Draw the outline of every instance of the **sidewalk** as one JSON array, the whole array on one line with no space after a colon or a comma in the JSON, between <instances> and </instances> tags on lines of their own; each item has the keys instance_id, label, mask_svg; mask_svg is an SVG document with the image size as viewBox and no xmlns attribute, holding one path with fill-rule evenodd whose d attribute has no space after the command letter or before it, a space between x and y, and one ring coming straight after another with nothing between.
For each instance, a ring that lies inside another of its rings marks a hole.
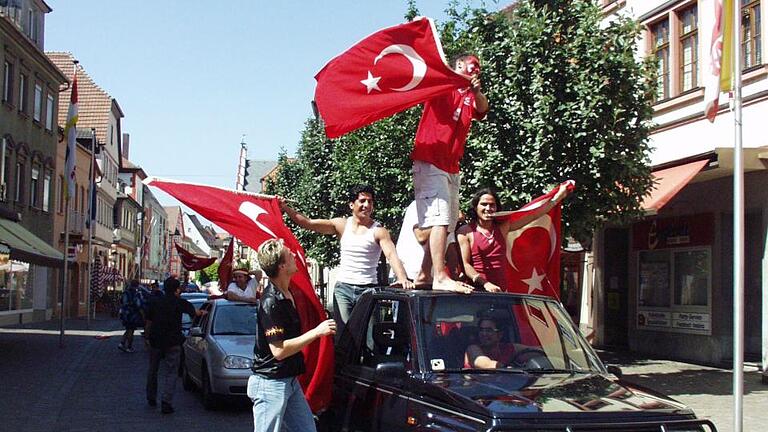
<instances>
[{"instance_id":1,"label":"sidewalk","mask_svg":"<svg viewBox=\"0 0 768 432\"><path fill-rule=\"evenodd\" d=\"M733 424L732 370L661 359L651 359L635 357L633 353L602 351L598 351L600 358L607 364L612 364L621 367L625 381L658 391L691 407L698 417L711 420L716 426L719 432L733 432ZM755 364L747 364L744 369L743 428L744 432L760 432L768 429L768 385L761 384L761 375Z\"/></svg>"}]
</instances>

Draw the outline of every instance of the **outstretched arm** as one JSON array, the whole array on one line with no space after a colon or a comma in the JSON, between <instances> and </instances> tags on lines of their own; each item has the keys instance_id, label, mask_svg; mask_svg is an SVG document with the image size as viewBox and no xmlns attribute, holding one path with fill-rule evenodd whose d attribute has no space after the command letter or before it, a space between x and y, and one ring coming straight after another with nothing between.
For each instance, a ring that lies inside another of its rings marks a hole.
<instances>
[{"instance_id":1,"label":"outstretched arm","mask_svg":"<svg viewBox=\"0 0 768 432\"><path fill-rule=\"evenodd\" d=\"M401 261L397 254L395 246L387 229L380 227L375 230L375 237L381 248L387 260L391 265L397 279L397 283L401 285L405 289L410 289L414 288L413 282L409 280Z\"/></svg>"},{"instance_id":2,"label":"outstretched arm","mask_svg":"<svg viewBox=\"0 0 768 432\"><path fill-rule=\"evenodd\" d=\"M504 236L510 232L515 231L523 227L547 213L558 204L570 193L566 184L561 184L558 191L553 198L548 201L543 205L539 207L526 216L515 221L504 221L499 226Z\"/></svg>"},{"instance_id":3,"label":"outstretched arm","mask_svg":"<svg viewBox=\"0 0 768 432\"><path fill-rule=\"evenodd\" d=\"M320 234L335 235L341 236L343 232L343 219L339 218L331 219L311 219L300 213L288 205L282 197L277 197L281 208L291 219L295 223L302 228L320 233Z\"/></svg>"},{"instance_id":4,"label":"outstretched arm","mask_svg":"<svg viewBox=\"0 0 768 432\"><path fill-rule=\"evenodd\" d=\"M471 88L475 95L475 109L478 114L482 115L486 114L489 110L489 103L487 97L482 93L480 79L478 75L474 75L471 80Z\"/></svg>"}]
</instances>

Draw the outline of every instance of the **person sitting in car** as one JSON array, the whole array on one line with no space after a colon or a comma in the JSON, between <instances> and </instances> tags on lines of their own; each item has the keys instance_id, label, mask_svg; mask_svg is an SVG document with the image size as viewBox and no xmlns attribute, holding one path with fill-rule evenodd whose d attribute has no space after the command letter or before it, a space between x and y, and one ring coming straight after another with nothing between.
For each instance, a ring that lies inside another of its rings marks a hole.
<instances>
[{"instance_id":1,"label":"person sitting in car","mask_svg":"<svg viewBox=\"0 0 768 432\"><path fill-rule=\"evenodd\" d=\"M490 369L503 368L511 365L515 365L514 359L516 354L529 347L523 345L501 341L503 331L496 319L484 317L479 319L478 326L478 332L477 343L468 346L465 355L465 368Z\"/></svg>"},{"instance_id":2,"label":"person sitting in car","mask_svg":"<svg viewBox=\"0 0 768 432\"><path fill-rule=\"evenodd\" d=\"M228 286L226 294L226 298L231 301L254 302L260 297L259 283L261 279L261 271L258 269L258 276L254 278L251 278L248 269L235 269L233 272L233 280Z\"/></svg>"}]
</instances>

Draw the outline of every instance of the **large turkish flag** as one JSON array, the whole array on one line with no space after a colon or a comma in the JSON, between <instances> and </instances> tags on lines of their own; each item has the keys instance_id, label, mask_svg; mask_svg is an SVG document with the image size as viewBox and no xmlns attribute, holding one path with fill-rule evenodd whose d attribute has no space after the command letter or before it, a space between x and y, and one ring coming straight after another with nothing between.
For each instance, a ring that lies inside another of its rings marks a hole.
<instances>
[{"instance_id":1,"label":"large turkish flag","mask_svg":"<svg viewBox=\"0 0 768 432\"><path fill-rule=\"evenodd\" d=\"M148 185L156 187L173 196L193 210L252 248L256 249L266 240L276 238L283 239L284 243L297 257L298 272L294 275L291 281L294 298L301 320L303 333L310 330L327 318L326 314L315 292L307 269L305 252L292 233L283 222L281 210L276 199L263 197L245 192L151 177L143 182ZM334 366L334 358L332 337L324 337L309 345L303 350L307 372L299 378L310 406L314 412L324 409L330 403Z\"/></svg>"},{"instance_id":2,"label":"large turkish flag","mask_svg":"<svg viewBox=\"0 0 768 432\"><path fill-rule=\"evenodd\" d=\"M518 230L509 233L506 240L507 250L507 263L510 267L510 279L507 286L509 292L543 295L559 299L561 240L561 205L559 204L546 213ZM518 220L545 204L554 197L560 186L554 188L548 193L537 198L516 211L503 212L503 216L497 216L497 220ZM570 191L575 190L575 182L571 180L564 183Z\"/></svg>"},{"instance_id":3,"label":"large turkish flag","mask_svg":"<svg viewBox=\"0 0 768 432\"><path fill-rule=\"evenodd\" d=\"M327 63L315 76L317 82L315 101L325 125L326 135L330 138L335 138L411 107L453 89L469 87L469 78L454 72L445 61L442 47L431 19L423 17L406 24L399 25L381 30L367 37Z\"/></svg>"}]
</instances>

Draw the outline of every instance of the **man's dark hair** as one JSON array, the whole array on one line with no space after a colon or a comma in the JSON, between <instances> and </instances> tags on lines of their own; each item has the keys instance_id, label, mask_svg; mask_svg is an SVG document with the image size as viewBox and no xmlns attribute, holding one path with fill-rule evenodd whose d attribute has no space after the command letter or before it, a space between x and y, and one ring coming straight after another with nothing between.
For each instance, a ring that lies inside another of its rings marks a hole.
<instances>
[{"instance_id":1,"label":"man's dark hair","mask_svg":"<svg viewBox=\"0 0 768 432\"><path fill-rule=\"evenodd\" d=\"M490 195L494 197L496 204L496 211L503 211L502 205L497 192L494 188L487 187L479 190L474 194L470 202L470 208L468 209L467 216L469 220L473 222L478 219L476 208L480 200L483 195Z\"/></svg>"},{"instance_id":2,"label":"man's dark hair","mask_svg":"<svg viewBox=\"0 0 768 432\"><path fill-rule=\"evenodd\" d=\"M467 52L463 52L452 56L449 60L449 65L452 69L453 68L455 67L457 62L461 60L465 60L466 58L473 57L477 57L477 56L471 53Z\"/></svg>"},{"instance_id":3,"label":"man's dark hair","mask_svg":"<svg viewBox=\"0 0 768 432\"><path fill-rule=\"evenodd\" d=\"M176 290L180 288L180 281L173 277L168 277L164 282L163 289L166 295L175 295Z\"/></svg>"},{"instance_id":4,"label":"man's dark hair","mask_svg":"<svg viewBox=\"0 0 768 432\"><path fill-rule=\"evenodd\" d=\"M136 288L139 287L140 284L138 280L136 279L132 279L130 282L130 287Z\"/></svg>"},{"instance_id":5,"label":"man's dark hair","mask_svg":"<svg viewBox=\"0 0 768 432\"><path fill-rule=\"evenodd\" d=\"M351 203L357 200L357 199L361 193L370 194L375 202L375 191L373 187L369 185L365 184L358 184L351 187L348 191L348 202Z\"/></svg>"}]
</instances>

